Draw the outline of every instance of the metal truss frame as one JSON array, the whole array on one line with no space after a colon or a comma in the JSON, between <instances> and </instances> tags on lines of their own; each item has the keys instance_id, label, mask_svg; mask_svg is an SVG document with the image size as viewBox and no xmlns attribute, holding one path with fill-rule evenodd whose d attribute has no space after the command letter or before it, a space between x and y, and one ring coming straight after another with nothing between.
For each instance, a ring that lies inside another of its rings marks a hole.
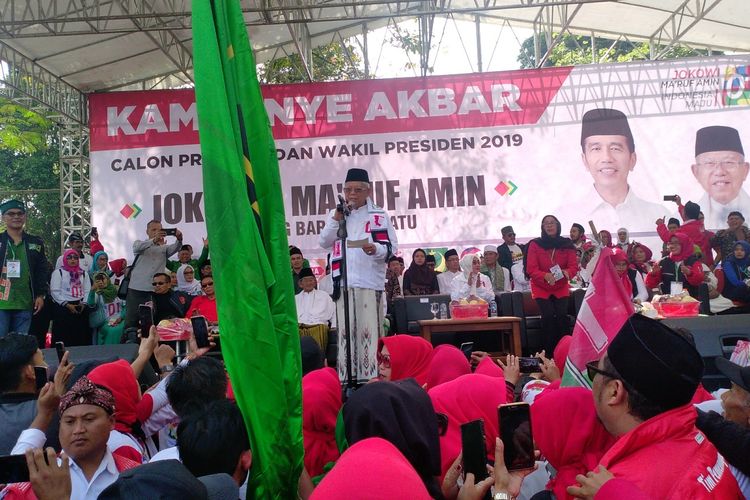
<instances>
[{"instance_id":1,"label":"metal truss frame","mask_svg":"<svg viewBox=\"0 0 750 500\"><path fill-rule=\"evenodd\" d=\"M91 193L89 147L89 129L84 125L72 123L60 124L59 131L60 190L61 196L61 248L70 234L75 231L85 234L89 232L91 225Z\"/></svg>"},{"instance_id":2,"label":"metal truss frame","mask_svg":"<svg viewBox=\"0 0 750 500\"><path fill-rule=\"evenodd\" d=\"M51 120L57 125L60 148L60 185L61 201L60 206L62 226L61 237L61 249L71 231L84 231L90 225L90 187L89 174L87 113L88 109L86 96L78 90L11 47L0 41L0 95Z\"/></svg>"}]
</instances>

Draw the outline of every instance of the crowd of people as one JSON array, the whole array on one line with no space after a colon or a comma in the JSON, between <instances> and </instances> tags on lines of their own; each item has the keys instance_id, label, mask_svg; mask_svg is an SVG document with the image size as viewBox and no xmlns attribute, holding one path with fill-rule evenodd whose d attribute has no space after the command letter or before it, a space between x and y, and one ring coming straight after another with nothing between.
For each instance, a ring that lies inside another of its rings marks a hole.
<instances>
[{"instance_id":1,"label":"crowd of people","mask_svg":"<svg viewBox=\"0 0 750 500\"><path fill-rule=\"evenodd\" d=\"M568 303L571 288L587 286L600 256L609 253L616 275L635 306L656 294L690 293L708 313L742 312L750 299L750 234L739 211L728 213L727 228L712 234L703 227L700 205L675 198L682 220L655 220L655 229L666 246L655 251L631 239L627 227L587 235L583 224L573 223L565 237L562 224L553 214L542 217L539 237L520 243L511 224L500 229L501 245L486 245L482 251L451 249L440 255L416 248L407 268L388 214L371 202L369 173L350 168L344 183L345 201L328 215L319 243L330 254L326 275L318 280L298 247L290 247L290 278L294 281L302 356L304 469L297 484L300 498L508 499L513 498L742 498L750 493L746 452L750 436L750 369L747 354L732 361L719 357L713 363L731 382L731 390L710 394L701 385L705 364L687 331L675 331L658 321L633 313L600 356L585 367L593 389L560 387L571 338ZM0 205L6 231L0 234L0 425L0 454L25 454L30 480L5 487L2 498L148 498L153 497L244 498L248 472L253 466L250 439L222 362L190 338L188 356L179 361L169 343L161 343L155 326L146 337L139 329L139 306L151 306L154 321L202 316L215 325L218 318L207 239L197 260L178 229L167 230L156 219L145 226L147 238L133 243L134 259L130 267L122 259L112 260L94 234L86 253L82 236L73 234L55 268L48 264L41 239L24 232L26 207L15 199ZM475 297L491 302L500 292L528 291L540 308L544 338L538 374L521 374L519 358L474 351L469 358L460 349L404 334L384 335L385 314L398 296L445 294L456 300ZM520 444L502 440L497 406L521 401L531 405L529 426L534 439L536 466L517 471L505 463L505 448ZM50 379L43 354L47 333L67 346L139 342L135 360L95 361L72 365L66 352ZM462 424L483 420L488 477L464 473L462 458ZM160 382L146 388L138 383L144 369L153 357L160 369ZM325 366L331 327L348 332L338 336L335 366ZM340 238L343 223L351 245ZM342 384L353 390L342 395Z\"/></svg>"}]
</instances>

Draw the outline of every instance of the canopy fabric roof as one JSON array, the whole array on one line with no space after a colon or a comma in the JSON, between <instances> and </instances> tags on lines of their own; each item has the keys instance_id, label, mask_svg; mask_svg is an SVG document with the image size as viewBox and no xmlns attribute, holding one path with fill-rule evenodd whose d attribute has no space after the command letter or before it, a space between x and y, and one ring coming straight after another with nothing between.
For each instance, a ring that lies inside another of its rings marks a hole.
<instances>
[{"instance_id":1,"label":"canopy fabric roof","mask_svg":"<svg viewBox=\"0 0 750 500\"><path fill-rule=\"evenodd\" d=\"M550 33L565 29L577 34L617 37L622 35L633 41L648 41L660 46L676 43L731 52L750 52L750 0L429 0L392 2L375 0L241 0L248 29L259 63L270 59L282 49L290 53L330 42L336 32L344 37L363 33L363 23L370 30L384 26L391 20L446 15L488 23L505 22ZM129 88L146 82L154 88L170 88L192 84L191 0L0 0L0 50L3 44L83 93Z\"/></svg>"}]
</instances>

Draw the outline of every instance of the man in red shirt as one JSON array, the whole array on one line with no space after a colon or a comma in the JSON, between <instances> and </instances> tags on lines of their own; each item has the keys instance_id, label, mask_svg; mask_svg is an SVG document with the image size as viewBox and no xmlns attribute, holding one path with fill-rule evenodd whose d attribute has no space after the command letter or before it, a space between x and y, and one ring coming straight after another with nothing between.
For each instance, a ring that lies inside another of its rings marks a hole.
<instances>
[{"instance_id":1,"label":"man in red shirt","mask_svg":"<svg viewBox=\"0 0 750 500\"><path fill-rule=\"evenodd\" d=\"M704 368L701 356L684 338L661 322L635 314L622 327L602 358L587 365L593 385L593 395L597 414L607 430L619 439L599 461L615 476L631 482L651 498L669 499L740 498L738 486L724 459L706 437L695 426L696 412L690 401L702 377Z\"/></svg>"}]
</instances>

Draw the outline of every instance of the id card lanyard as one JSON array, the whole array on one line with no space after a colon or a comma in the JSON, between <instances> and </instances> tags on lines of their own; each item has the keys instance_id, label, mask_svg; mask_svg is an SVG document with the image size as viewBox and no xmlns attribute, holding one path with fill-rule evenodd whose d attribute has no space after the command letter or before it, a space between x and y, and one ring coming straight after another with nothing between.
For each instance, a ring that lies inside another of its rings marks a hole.
<instances>
[{"instance_id":1,"label":"id card lanyard","mask_svg":"<svg viewBox=\"0 0 750 500\"><path fill-rule=\"evenodd\" d=\"M21 278L21 262L16 257L13 247L12 241L9 241L7 249L11 252L11 258L6 260L6 277L10 279L11 278ZM6 252L6 258L7 256L7 250Z\"/></svg>"}]
</instances>

